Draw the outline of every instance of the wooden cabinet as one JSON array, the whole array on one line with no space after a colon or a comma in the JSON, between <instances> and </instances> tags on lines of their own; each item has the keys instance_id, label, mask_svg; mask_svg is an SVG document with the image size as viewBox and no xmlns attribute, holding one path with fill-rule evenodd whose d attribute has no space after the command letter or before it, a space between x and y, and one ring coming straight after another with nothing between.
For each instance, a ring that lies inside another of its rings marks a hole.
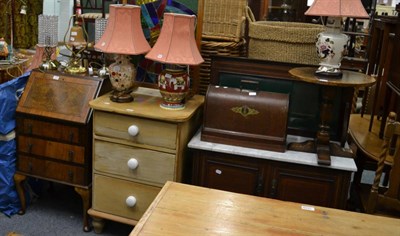
<instances>
[{"instance_id":1,"label":"wooden cabinet","mask_svg":"<svg viewBox=\"0 0 400 236\"><path fill-rule=\"evenodd\" d=\"M26 205L22 182L28 176L61 183L75 187L76 192L82 196L84 217L83 222L85 232L90 230L86 213L90 205L90 188L92 180L92 135L91 110L89 106L89 101L111 89L108 79L72 76L58 73L33 71L29 79L16 111L17 149L17 170L14 177L22 206L21 213L25 212Z\"/></svg>"},{"instance_id":2,"label":"wooden cabinet","mask_svg":"<svg viewBox=\"0 0 400 236\"><path fill-rule=\"evenodd\" d=\"M203 96L196 95L187 101L185 109L177 111L160 109L161 98L157 89L140 88L134 94L135 100L130 103L117 103L111 102L108 94L90 102L90 106L94 109L93 134L94 138L93 167L93 203L89 213L93 218L93 225L96 232L101 232L104 226L105 219L116 221L127 224L135 225L144 213L164 184L168 181L187 182L189 167L187 161L187 143L201 124L201 108L204 100Z\"/></svg>"},{"instance_id":3,"label":"wooden cabinet","mask_svg":"<svg viewBox=\"0 0 400 236\"><path fill-rule=\"evenodd\" d=\"M346 207L347 196L352 172L356 170L354 160L349 158L333 157L332 167L320 166L316 165L316 158L315 154L290 151L282 153L246 148L241 149L237 147L201 141L199 133L193 138L189 144L193 152L193 174L192 183L196 185L229 191L283 200L328 207L343 209Z\"/></svg>"}]
</instances>

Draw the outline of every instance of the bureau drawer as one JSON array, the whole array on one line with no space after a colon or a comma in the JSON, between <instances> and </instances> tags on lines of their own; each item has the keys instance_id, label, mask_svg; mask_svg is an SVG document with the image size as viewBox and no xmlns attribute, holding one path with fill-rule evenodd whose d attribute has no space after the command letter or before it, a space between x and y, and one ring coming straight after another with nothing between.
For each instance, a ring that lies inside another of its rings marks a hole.
<instances>
[{"instance_id":1,"label":"bureau drawer","mask_svg":"<svg viewBox=\"0 0 400 236\"><path fill-rule=\"evenodd\" d=\"M171 149L175 149L177 140L177 124L163 122L149 119L120 115L98 111L94 111L94 121L93 130L96 135L121 139L130 141L134 143L163 147Z\"/></svg>"},{"instance_id":2,"label":"bureau drawer","mask_svg":"<svg viewBox=\"0 0 400 236\"><path fill-rule=\"evenodd\" d=\"M85 148L81 146L72 145L63 143L55 142L42 139L36 138L20 135L17 140L18 140L18 153L24 153L41 156L53 159L61 160L75 163L80 164L84 164L85 160Z\"/></svg>"},{"instance_id":3,"label":"bureau drawer","mask_svg":"<svg viewBox=\"0 0 400 236\"><path fill-rule=\"evenodd\" d=\"M107 213L130 219L139 220L155 198L161 189L160 188L119 179L94 174L93 187L93 201L92 208L95 210ZM128 197L134 197L137 203L133 206L128 206L127 201Z\"/></svg>"},{"instance_id":4,"label":"bureau drawer","mask_svg":"<svg viewBox=\"0 0 400 236\"><path fill-rule=\"evenodd\" d=\"M166 153L123 145L114 143L95 140L94 143L94 151L95 155L94 160L94 170L127 177L138 180L149 181L160 185L161 187L168 180L174 181L174 175L175 155Z\"/></svg>"},{"instance_id":5,"label":"bureau drawer","mask_svg":"<svg viewBox=\"0 0 400 236\"><path fill-rule=\"evenodd\" d=\"M33 119L29 119L17 117L18 133L21 134L39 136L55 140L58 140L62 142L67 142L75 144L81 143L79 132L79 128L75 127L48 122L35 120Z\"/></svg>"},{"instance_id":6,"label":"bureau drawer","mask_svg":"<svg viewBox=\"0 0 400 236\"><path fill-rule=\"evenodd\" d=\"M85 173L85 168L56 162L47 160L30 157L29 156L19 155L17 165L17 170L25 173L29 175L34 175L36 176L73 184L82 185L86 185L90 183L89 179L91 174L88 169ZM85 174L89 177L85 179Z\"/></svg>"}]
</instances>

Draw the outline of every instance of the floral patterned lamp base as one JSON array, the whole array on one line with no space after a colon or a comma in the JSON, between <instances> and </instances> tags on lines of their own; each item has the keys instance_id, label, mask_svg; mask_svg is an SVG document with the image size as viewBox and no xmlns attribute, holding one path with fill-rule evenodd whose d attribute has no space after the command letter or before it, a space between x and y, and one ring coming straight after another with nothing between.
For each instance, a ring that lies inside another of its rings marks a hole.
<instances>
[{"instance_id":1,"label":"floral patterned lamp base","mask_svg":"<svg viewBox=\"0 0 400 236\"><path fill-rule=\"evenodd\" d=\"M110 96L110 100L114 102L123 103L130 102L134 100L131 94L132 91L137 88L135 83L136 71L135 67L130 61L128 56L124 55L116 55L116 61L109 66L110 79L113 89L112 95Z\"/></svg>"},{"instance_id":2,"label":"floral patterned lamp base","mask_svg":"<svg viewBox=\"0 0 400 236\"><path fill-rule=\"evenodd\" d=\"M331 77L342 78L342 73L340 69L342 57L346 55L348 51L348 47L349 37L341 32L341 17L336 17L334 18L328 18L327 27L327 31L318 34L316 44L317 53L321 61L319 64L320 66L315 73L317 75L321 75Z\"/></svg>"},{"instance_id":3,"label":"floral patterned lamp base","mask_svg":"<svg viewBox=\"0 0 400 236\"><path fill-rule=\"evenodd\" d=\"M190 79L188 73L183 69L177 66L173 66L169 65L164 71L160 73L158 80L158 84L161 95L162 95L163 101L159 106L164 109L175 110L181 110L185 108L185 104L184 102L189 90L190 86Z\"/></svg>"}]
</instances>

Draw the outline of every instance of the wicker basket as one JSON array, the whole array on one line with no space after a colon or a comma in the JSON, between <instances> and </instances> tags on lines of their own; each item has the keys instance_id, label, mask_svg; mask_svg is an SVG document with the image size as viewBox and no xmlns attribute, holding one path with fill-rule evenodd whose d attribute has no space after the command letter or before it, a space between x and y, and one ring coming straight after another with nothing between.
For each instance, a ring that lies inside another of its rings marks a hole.
<instances>
[{"instance_id":1,"label":"wicker basket","mask_svg":"<svg viewBox=\"0 0 400 236\"><path fill-rule=\"evenodd\" d=\"M201 54L204 60L200 67L200 82L199 86L198 93L204 95L206 94L207 88L210 83L211 65L212 60L212 56L217 55L223 56L242 57L246 55L246 47L245 49L246 41L242 38L240 42L227 41L223 42L219 41L202 41L201 46Z\"/></svg>"},{"instance_id":2,"label":"wicker basket","mask_svg":"<svg viewBox=\"0 0 400 236\"><path fill-rule=\"evenodd\" d=\"M316 65L319 63L319 59L317 55L315 45L316 37L320 32L324 31L324 26L306 23L292 22L260 21L254 21L252 17L250 17L249 32L249 48L248 57L251 58L282 62L295 63L310 65Z\"/></svg>"},{"instance_id":3,"label":"wicker basket","mask_svg":"<svg viewBox=\"0 0 400 236\"><path fill-rule=\"evenodd\" d=\"M204 10L202 35L203 39L210 40L222 40L229 41L240 42L244 36L247 4L247 0L204 0Z\"/></svg>"}]
</instances>

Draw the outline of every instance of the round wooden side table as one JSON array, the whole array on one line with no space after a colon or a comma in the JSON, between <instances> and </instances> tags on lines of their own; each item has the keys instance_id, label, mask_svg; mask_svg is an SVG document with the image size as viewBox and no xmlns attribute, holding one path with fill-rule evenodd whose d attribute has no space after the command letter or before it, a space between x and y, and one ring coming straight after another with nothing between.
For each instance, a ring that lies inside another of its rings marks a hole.
<instances>
[{"instance_id":1,"label":"round wooden side table","mask_svg":"<svg viewBox=\"0 0 400 236\"><path fill-rule=\"evenodd\" d=\"M335 143L331 143L329 134L330 124L332 117L332 102L336 95L334 87L345 87L351 89L354 95L355 88L369 86L375 83L375 79L368 75L353 71L343 70L343 76L340 78L324 77L315 75L316 67L299 67L289 70L289 73L294 77L305 82L321 85L321 97L320 122L319 129L317 132L315 140L313 140L301 143L290 143L288 147L289 150L312 152L317 153L318 159L318 164L325 165L330 165L331 161L330 156L345 156L352 157L352 153L346 151ZM347 123L350 115L349 111L348 114L343 114Z\"/></svg>"}]
</instances>

